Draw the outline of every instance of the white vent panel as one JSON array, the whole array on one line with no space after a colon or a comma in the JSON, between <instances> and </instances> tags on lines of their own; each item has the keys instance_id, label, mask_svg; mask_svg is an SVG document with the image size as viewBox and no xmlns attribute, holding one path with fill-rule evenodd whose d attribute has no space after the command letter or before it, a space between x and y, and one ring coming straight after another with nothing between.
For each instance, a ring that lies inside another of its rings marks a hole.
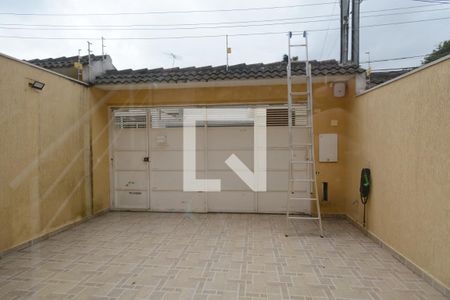
<instances>
[{"instance_id":1,"label":"white vent panel","mask_svg":"<svg viewBox=\"0 0 450 300\"><path fill-rule=\"evenodd\" d=\"M147 115L145 111L140 111L136 112L132 111L118 111L114 113L114 118L115 128L120 129L145 129L147 126Z\"/></svg>"}]
</instances>

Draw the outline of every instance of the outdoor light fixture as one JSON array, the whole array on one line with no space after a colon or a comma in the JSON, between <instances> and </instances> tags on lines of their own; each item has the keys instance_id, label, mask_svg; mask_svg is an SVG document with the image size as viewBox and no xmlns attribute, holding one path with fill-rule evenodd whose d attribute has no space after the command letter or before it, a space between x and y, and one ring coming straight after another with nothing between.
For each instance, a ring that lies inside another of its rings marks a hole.
<instances>
[{"instance_id":1,"label":"outdoor light fixture","mask_svg":"<svg viewBox=\"0 0 450 300\"><path fill-rule=\"evenodd\" d=\"M45 85L46 84L38 81L32 81L34 82L30 82L29 85L30 87L35 89L42 90L44 87Z\"/></svg>"}]
</instances>

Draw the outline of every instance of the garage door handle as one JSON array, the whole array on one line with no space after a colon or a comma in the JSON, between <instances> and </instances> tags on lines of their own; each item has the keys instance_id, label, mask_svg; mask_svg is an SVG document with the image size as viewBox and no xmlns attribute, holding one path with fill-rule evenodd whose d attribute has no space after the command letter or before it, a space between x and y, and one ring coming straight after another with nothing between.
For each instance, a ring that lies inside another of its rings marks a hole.
<instances>
[{"instance_id":1,"label":"garage door handle","mask_svg":"<svg viewBox=\"0 0 450 300\"><path fill-rule=\"evenodd\" d=\"M144 157L143 160L145 162L149 162L149 157Z\"/></svg>"}]
</instances>

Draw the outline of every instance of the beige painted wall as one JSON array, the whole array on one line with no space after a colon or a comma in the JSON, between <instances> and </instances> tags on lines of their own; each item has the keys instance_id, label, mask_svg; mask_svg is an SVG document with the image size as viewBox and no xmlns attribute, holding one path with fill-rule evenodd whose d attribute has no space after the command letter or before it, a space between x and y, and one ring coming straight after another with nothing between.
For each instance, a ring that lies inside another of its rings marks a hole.
<instances>
[{"instance_id":1,"label":"beige painted wall","mask_svg":"<svg viewBox=\"0 0 450 300\"><path fill-rule=\"evenodd\" d=\"M110 207L109 159L108 143L109 139L108 124L108 108L112 106L151 106L174 105L212 104L281 103L287 103L287 89L286 85L268 86L215 87L207 88L159 89L105 91L94 88L92 90L91 105L93 113L92 117L93 159L93 192L94 212ZM339 151L340 159L338 163L319 163L317 167L320 173L318 177L319 185L323 181L329 181L329 202L322 202L321 206L324 213L333 214L343 214L345 210L344 186L342 176L344 164L345 136L344 131L346 120L346 112L344 108L346 101L354 97L355 83L352 79L347 84L347 96L343 98L334 98L331 83L319 83L314 85L315 135L318 143L318 133L339 133ZM330 126L331 120L338 120L339 124L337 127ZM305 87L296 87L300 90Z\"/></svg>"},{"instance_id":2,"label":"beige painted wall","mask_svg":"<svg viewBox=\"0 0 450 300\"><path fill-rule=\"evenodd\" d=\"M371 167L373 186L368 205L368 230L411 261L446 285L450 288L450 59L444 61L384 86L375 89L347 102L346 111L348 115L346 154L346 213L357 222L362 223L362 206L359 201L359 179L361 167Z\"/></svg>"},{"instance_id":3,"label":"beige painted wall","mask_svg":"<svg viewBox=\"0 0 450 300\"><path fill-rule=\"evenodd\" d=\"M316 144L319 133L339 133L339 163L318 164L318 182L328 181L330 185L330 201L322 204L323 213L345 213L361 224L362 212L358 191L360 168L371 167L373 174L373 188L368 207L368 230L449 287L450 283L450 159L450 104L450 59L355 98L355 81L347 82L348 93L345 98L333 98L331 85L324 83L314 85ZM280 85L260 87L231 87L106 91L86 87L61 77L10 59L0 56L0 86L1 122L3 129L0 133L1 156L0 185L0 252L79 220L90 214L109 208L109 106L150 106L195 104L278 103L286 101L286 86ZM45 89L39 92L27 86L32 78L46 83ZM89 138L92 146L92 204L91 197ZM331 120L337 120L339 124L336 128L330 125Z\"/></svg>"},{"instance_id":4,"label":"beige painted wall","mask_svg":"<svg viewBox=\"0 0 450 300\"><path fill-rule=\"evenodd\" d=\"M0 99L1 115L0 148L0 252L56 230L61 227L81 219L90 213L89 116L82 117L88 109L87 88L73 81L0 55ZM34 79L46 83L45 88L41 91L30 88L28 84Z\"/></svg>"}]
</instances>

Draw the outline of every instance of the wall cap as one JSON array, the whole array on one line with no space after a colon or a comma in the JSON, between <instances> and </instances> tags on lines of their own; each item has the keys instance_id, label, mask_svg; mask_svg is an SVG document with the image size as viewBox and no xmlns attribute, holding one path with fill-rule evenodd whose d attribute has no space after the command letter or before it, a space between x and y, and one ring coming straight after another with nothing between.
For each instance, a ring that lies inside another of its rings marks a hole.
<instances>
[{"instance_id":1,"label":"wall cap","mask_svg":"<svg viewBox=\"0 0 450 300\"><path fill-rule=\"evenodd\" d=\"M409 76L428 68L433 66L450 59L450 54L448 55L443 57L430 63L424 65L411 71L399 76L392 79L383 83L373 87L358 94L355 96L361 96L377 89L385 86Z\"/></svg>"},{"instance_id":2,"label":"wall cap","mask_svg":"<svg viewBox=\"0 0 450 300\"><path fill-rule=\"evenodd\" d=\"M0 52L0 57L1 57L20 63L39 70L52 74L57 76L71 81L85 86L87 87L90 86L88 83L81 81L78 80L68 76L64 75L48 69L43 68L33 64L16 58L5 54Z\"/></svg>"}]
</instances>

